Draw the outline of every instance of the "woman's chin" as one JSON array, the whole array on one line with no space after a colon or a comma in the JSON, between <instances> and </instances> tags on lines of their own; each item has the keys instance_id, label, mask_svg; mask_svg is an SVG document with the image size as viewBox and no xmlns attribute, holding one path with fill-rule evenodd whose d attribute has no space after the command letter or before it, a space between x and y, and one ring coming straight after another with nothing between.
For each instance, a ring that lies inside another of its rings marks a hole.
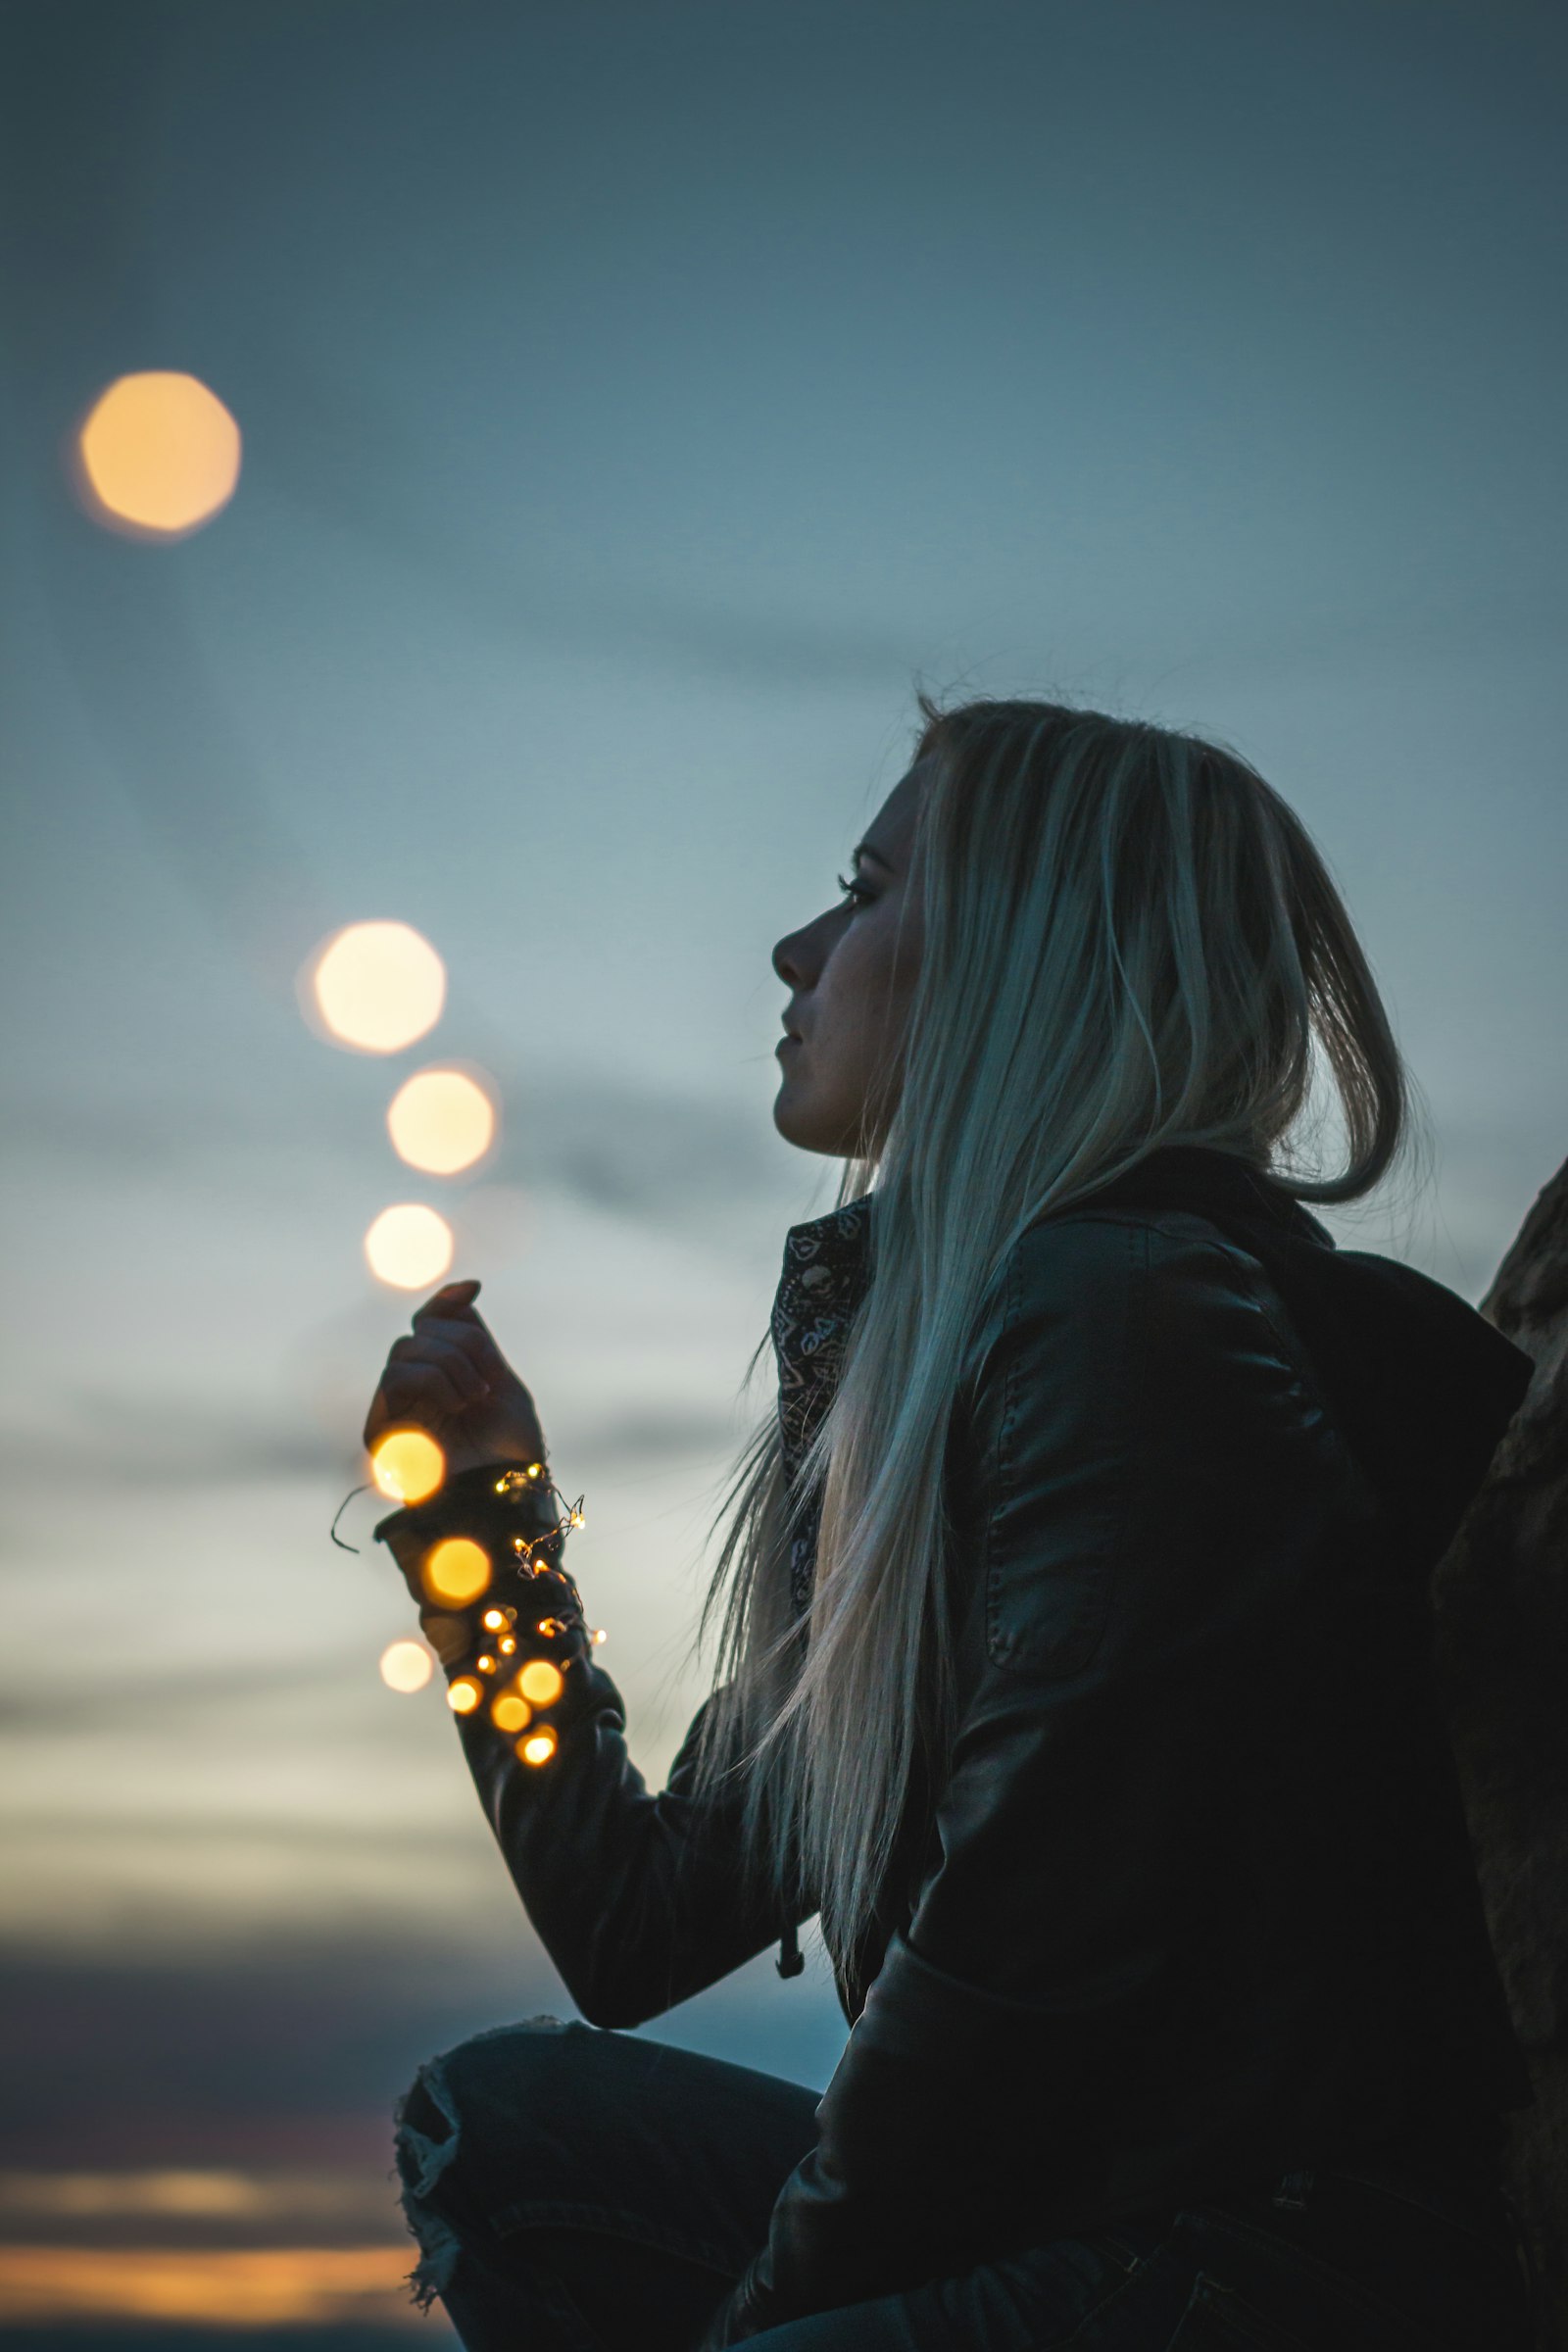
<instances>
[{"instance_id":1,"label":"woman's chin","mask_svg":"<svg viewBox=\"0 0 1568 2352\"><path fill-rule=\"evenodd\" d=\"M785 1076L772 1104L772 1116L776 1130L785 1141L800 1150L830 1156L842 1156L846 1149L843 1121L822 1117L819 1109L815 1111L804 1093Z\"/></svg>"}]
</instances>

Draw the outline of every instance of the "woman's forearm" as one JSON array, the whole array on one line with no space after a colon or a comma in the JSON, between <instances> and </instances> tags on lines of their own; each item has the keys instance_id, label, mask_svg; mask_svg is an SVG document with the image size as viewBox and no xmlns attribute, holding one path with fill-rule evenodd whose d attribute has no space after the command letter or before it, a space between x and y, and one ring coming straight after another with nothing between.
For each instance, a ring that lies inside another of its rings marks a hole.
<instances>
[{"instance_id":1,"label":"woman's forearm","mask_svg":"<svg viewBox=\"0 0 1568 2352\"><path fill-rule=\"evenodd\" d=\"M518 1576L507 1530L483 1495L466 1517L450 1503L442 1515L442 1539L479 1543L496 1564L491 1584L461 1607L431 1598L427 1578L431 1537L415 1514L398 1514L378 1531L398 1558L446 1673L449 1692L467 1703L458 1715L459 1736L487 1820L530 1920L583 2017L598 2026L630 2027L661 2014L756 1955L807 1911L745 1886L737 1820L727 1808L698 1807L691 1795L697 1738L708 1704L694 1718L662 1790L654 1793L627 1751L625 1703L612 1678L600 1666L556 1537L537 1576ZM558 1670L559 1693L530 1703L525 1724L502 1701L521 1688L549 1692L551 1677L536 1670L541 1659ZM551 1523L541 1511L520 1520L533 1537Z\"/></svg>"}]
</instances>

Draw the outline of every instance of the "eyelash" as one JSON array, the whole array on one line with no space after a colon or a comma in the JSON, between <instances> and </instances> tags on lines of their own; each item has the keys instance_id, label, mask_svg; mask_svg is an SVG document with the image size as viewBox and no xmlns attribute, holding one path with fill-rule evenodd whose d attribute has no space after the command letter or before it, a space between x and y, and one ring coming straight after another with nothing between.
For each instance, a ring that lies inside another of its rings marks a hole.
<instances>
[{"instance_id":1,"label":"eyelash","mask_svg":"<svg viewBox=\"0 0 1568 2352\"><path fill-rule=\"evenodd\" d=\"M836 879L840 890L846 894L853 904L869 905L872 901L872 895L859 880L848 879L842 875L837 875Z\"/></svg>"}]
</instances>

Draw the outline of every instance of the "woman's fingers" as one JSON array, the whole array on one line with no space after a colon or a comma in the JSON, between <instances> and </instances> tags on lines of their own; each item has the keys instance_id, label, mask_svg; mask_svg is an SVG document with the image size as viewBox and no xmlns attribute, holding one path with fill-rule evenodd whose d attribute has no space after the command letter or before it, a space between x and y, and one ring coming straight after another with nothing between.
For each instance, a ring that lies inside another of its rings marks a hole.
<instances>
[{"instance_id":1,"label":"woman's fingers","mask_svg":"<svg viewBox=\"0 0 1568 2352\"><path fill-rule=\"evenodd\" d=\"M428 1328L419 1337L396 1343L389 1354L387 1370L390 1375L403 1367L428 1365L441 1370L459 1396L466 1402L478 1402L492 1394L492 1384L462 1347L444 1339Z\"/></svg>"},{"instance_id":2,"label":"woman's fingers","mask_svg":"<svg viewBox=\"0 0 1568 2352\"><path fill-rule=\"evenodd\" d=\"M445 1445L449 1423L463 1420L477 1445L495 1444L509 1453L520 1445L543 1456L543 1441L530 1396L506 1359L472 1302L480 1284L466 1279L438 1289L411 1317L411 1330L393 1343L366 1423L365 1444L372 1450L381 1434L393 1423L424 1425Z\"/></svg>"},{"instance_id":3,"label":"woman's fingers","mask_svg":"<svg viewBox=\"0 0 1568 2352\"><path fill-rule=\"evenodd\" d=\"M447 1319L431 1319L420 1321L415 1333L394 1344L394 1351L416 1352L429 1340L456 1348L478 1372L490 1389L508 1376L510 1369L490 1334L480 1325Z\"/></svg>"},{"instance_id":4,"label":"woman's fingers","mask_svg":"<svg viewBox=\"0 0 1568 2352\"><path fill-rule=\"evenodd\" d=\"M426 1362L405 1361L387 1368L378 1393L389 1418L425 1423L432 1417L441 1422L461 1414L473 1399L461 1391L445 1366Z\"/></svg>"}]
</instances>

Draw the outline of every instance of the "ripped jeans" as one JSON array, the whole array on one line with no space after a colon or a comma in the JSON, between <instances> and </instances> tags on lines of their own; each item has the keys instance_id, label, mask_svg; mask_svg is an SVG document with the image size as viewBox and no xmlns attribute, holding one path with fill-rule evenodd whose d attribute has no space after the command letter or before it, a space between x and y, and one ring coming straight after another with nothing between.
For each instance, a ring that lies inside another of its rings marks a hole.
<instances>
[{"instance_id":1,"label":"ripped jeans","mask_svg":"<svg viewBox=\"0 0 1568 2352\"><path fill-rule=\"evenodd\" d=\"M423 2307L439 2296L467 2352L690 2352L760 2244L780 2187L814 2143L817 2092L783 2079L621 2033L542 2015L481 2034L424 2066L397 2111L404 2212L422 2253L410 2284ZM760 2352L1528 2352L1530 2296L1505 2199L1365 2167L1290 2172L1245 2196L1152 2214L1076 2238L1056 2240L889 2295L792 2321L747 2339Z\"/></svg>"}]
</instances>

